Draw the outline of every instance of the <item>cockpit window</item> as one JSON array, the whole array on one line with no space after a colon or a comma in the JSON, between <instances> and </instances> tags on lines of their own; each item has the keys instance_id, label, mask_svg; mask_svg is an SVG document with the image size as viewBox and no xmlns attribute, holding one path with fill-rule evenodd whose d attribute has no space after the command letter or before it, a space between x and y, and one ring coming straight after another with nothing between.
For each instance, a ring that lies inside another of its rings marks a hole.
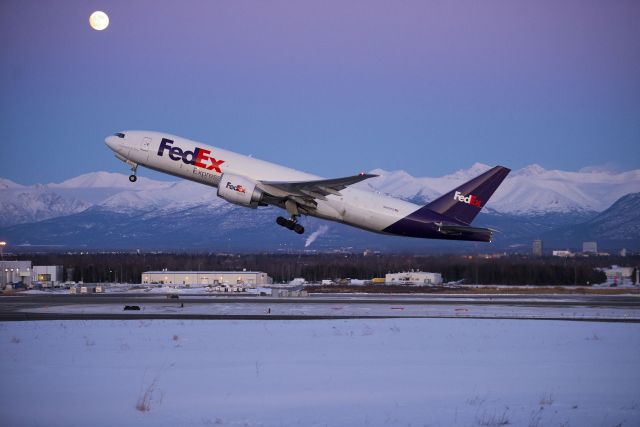
<instances>
[{"instance_id":1,"label":"cockpit window","mask_svg":"<svg viewBox=\"0 0 640 427\"><path fill-rule=\"evenodd\" d=\"M114 136L116 136L120 138L125 138L125 134L123 133L115 133Z\"/></svg>"}]
</instances>

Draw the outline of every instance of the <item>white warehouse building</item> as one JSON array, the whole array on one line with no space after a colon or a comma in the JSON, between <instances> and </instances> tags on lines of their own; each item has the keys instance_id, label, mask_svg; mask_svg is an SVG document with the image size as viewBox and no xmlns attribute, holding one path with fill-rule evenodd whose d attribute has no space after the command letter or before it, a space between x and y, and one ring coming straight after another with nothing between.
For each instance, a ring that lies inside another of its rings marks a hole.
<instances>
[{"instance_id":1,"label":"white warehouse building","mask_svg":"<svg viewBox=\"0 0 640 427\"><path fill-rule=\"evenodd\" d=\"M31 261L0 261L0 288L3 288L7 285L15 285L19 284L23 286L31 286L31 269L32 265Z\"/></svg>"},{"instance_id":2,"label":"white warehouse building","mask_svg":"<svg viewBox=\"0 0 640 427\"><path fill-rule=\"evenodd\" d=\"M54 265L52 266L33 266L32 271L32 281L43 284L54 285L54 286L62 282L63 282L63 266L57 265L59 266Z\"/></svg>"},{"instance_id":3,"label":"white warehouse building","mask_svg":"<svg viewBox=\"0 0 640 427\"><path fill-rule=\"evenodd\" d=\"M412 272L389 273L385 275L385 284L405 284L428 285L437 285L442 284L443 281L440 273L436 273L417 271L410 271Z\"/></svg>"},{"instance_id":4,"label":"white warehouse building","mask_svg":"<svg viewBox=\"0 0 640 427\"><path fill-rule=\"evenodd\" d=\"M183 285L202 285L202 286L230 284L237 285L264 285L272 283L272 278L263 272L247 271L147 271L142 274L142 284L160 284Z\"/></svg>"}]
</instances>

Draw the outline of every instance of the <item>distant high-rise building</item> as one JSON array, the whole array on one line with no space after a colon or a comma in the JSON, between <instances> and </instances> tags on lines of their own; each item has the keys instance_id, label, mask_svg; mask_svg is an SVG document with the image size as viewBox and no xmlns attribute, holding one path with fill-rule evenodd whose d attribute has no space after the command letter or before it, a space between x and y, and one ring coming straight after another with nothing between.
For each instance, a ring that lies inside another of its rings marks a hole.
<instances>
[{"instance_id":1,"label":"distant high-rise building","mask_svg":"<svg viewBox=\"0 0 640 427\"><path fill-rule=\"evenodd\" d=\"M583 253L597 253L597 242L583 242Z\"/></svg>"},{"instance_id":2,"label":"distant high-rise building","mask_svg":"<svg viewBox=\"0 0 640 427\"><path fill-rule=\"evenodd\" d=\"M534 256L538 256L538 257L542 256L543 248L542 240L540 239L535 239L533 242L532 248L532 252Z\"/></svg>"},{"instance_id":3,"label":"distant high-rise building","mask_svg":"<svg viewBox=\"0 0 640 427\"><path fill-rule=\"evenodd\" d=\"M622 248L620 251L620 256L622 257L626 257L626 248Z\"/></svg>"}]
</instances>

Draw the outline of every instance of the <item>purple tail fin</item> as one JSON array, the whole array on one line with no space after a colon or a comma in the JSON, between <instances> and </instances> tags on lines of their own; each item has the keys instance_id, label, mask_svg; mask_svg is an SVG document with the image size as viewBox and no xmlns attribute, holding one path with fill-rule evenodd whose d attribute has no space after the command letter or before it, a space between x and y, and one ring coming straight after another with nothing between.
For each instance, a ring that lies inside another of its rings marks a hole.
<instances>
[{"instance_id":1,"label":"purple tail fin","mask_svg":"<svg viewBox=\"0 0 640 427\"><path fill-rule=\"evenodd\" d=\"M428 204L423 209L425 208L443 215L465 224L470 224L511 170L501 166L497 166L465 183Z\"/></svg>"}]
</instances>

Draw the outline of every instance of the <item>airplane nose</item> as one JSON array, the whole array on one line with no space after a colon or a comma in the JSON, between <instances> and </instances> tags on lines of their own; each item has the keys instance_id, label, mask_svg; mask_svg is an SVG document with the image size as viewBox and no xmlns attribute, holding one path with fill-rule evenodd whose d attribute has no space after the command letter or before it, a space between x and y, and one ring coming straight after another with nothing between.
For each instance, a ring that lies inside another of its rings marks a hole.
<instances>
[{"instance_id":1,"label":"airplane nose","mask_svg":"<svg viewBox=\"0 0 640 427\"><path fill-rule=\"evenodd\" d=\"M119 145L119 141L117 137L113 135L111 135L106 138L105 139L105 143L111 150L116 151L117 151Z\"/></svg>"},{"instance_id":2,"label":"airplane nose","mask_svg":"<svg viewBox=\"0 0 640 427\"><path fill-rule=\"evenodd\" d=\"M124 134L118 133L114 134L116 135L110 135L104 139L104 143L110 148L117 153L119 153L124 147Z\"/></svg>"}]
</instances>

